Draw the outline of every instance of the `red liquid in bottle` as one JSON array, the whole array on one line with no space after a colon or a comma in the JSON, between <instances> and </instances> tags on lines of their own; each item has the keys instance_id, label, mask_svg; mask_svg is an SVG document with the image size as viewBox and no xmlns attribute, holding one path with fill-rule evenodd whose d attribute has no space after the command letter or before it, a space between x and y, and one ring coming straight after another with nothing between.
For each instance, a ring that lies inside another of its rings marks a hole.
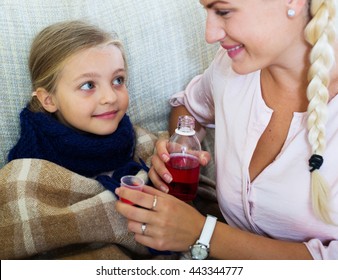
<instances>
[{"instance_id":1,"label":"red liquid in bottle","mask_svg":"<svg viewBox=\"0 0 338 280\"><path fill-rule=\"evenodd\" d=\"M169 193L180 199L184 201L189 201L193 200L196 196L199 179L200 165L197 157L191 155L178 153L170 154L170 161L166 165L167 169L171 174L173 178L172 182L169 185Z\"/></svg>"}]
</instances>

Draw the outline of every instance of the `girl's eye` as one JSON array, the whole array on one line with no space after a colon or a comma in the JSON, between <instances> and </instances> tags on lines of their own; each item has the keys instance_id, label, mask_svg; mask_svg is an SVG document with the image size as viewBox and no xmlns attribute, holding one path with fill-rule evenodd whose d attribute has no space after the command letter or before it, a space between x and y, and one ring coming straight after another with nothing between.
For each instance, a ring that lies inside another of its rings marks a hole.
<instances>
[{"instance_id":1,"label":"girl's eye","mask_svg":"<svg viewBox=\"0 0 338 280\"><path fill-rule=\"evenodd\" d=\"M90 90L94 88L94 83L92 82L87 82L85 83L81 86L81 90Z\"/></svg>"},{"instance_id":2,"label":"girl's eye","mask_svg":"<svg viewBox=\"0 0 338 280\"><path fill-rule=\"evenodd\" d=\"M124 84L125 78L121 76L119 77L118 77L113 80L113 85L123 85Z\"/></svg>"}]
</instances>

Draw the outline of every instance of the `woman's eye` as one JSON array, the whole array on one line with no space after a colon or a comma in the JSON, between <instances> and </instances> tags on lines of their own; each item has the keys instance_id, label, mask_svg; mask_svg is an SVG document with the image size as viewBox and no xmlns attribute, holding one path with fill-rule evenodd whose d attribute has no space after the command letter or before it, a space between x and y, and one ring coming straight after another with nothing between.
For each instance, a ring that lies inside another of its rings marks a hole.
<instances>
[{"instance_id":1,"label":"woman's eye","mask_svg":"<svg viewBox=\"0 0 338 280\"><path fill-rule=\"evenodd\" d=\"M229 12L229 10L217 10L216 13L217 15L222 16L226 16Z\"/></svg>"},{"instance_id":2,"label":"woman's eye","mask_svg":"<svg viewBox=\"0 0 338 280\"><path fill-rule=\"evenodd\" d=\"M85 83L81 86L81 90L90 90L94 88L94 83L92 82L87 82Z\"/></svg>"},{"instance_id":3,"label":"woman's eye","mask_svg":"<svg viewBox=\"0 0 338 280\"><path fill-rule=\"evenodd\" d=\"M113 80L113 85L123 85L124 84L125 78L121 76L119 77L118 77Z\"/></svg>"}]
</instances>

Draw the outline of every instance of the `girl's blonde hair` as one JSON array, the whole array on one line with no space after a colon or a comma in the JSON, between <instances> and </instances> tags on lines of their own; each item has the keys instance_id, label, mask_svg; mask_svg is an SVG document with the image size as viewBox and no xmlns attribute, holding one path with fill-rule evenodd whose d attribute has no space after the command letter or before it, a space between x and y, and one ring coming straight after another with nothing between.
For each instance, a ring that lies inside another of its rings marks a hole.
<instances>
[{"instance_id":1,"label":"girl's blonde hair","mask_svg":"<svg viewBox=\"0 0 338 280\"><path fill-rule=\"evenodd\" d=\"M127 73L127 64L124 50L122 44L117 38L116 34L107 32L95 26L79 20L74 20L70 21L65 21L53 24L43 29L35 38L32 43L29 58L29 68L33 91L40 87L52 94L55 93L58 80L62 69L66 60L79 51L104 44L111 44L120 49L125 63L125 68ZM34 112L46 112L37 98L33 95L27 107Z\"/></svg>"},{"instance_id":2,"label":"girl's blonde hair","mask_svg":"<svg viewBox=\"0 0 338 280\"><path fill-rule=\"evenodd\" d=\"M330 214L329 202L330 192L328 184L320 174L318 170L323 162L323 156L325 149L326 142L325 135L325 126L327 119L327 105L329 98L329 92L328 87L330 79L330 72L335 62L334 44L335 40L335 29L334 25L336 8L334 2L337 0L309 0L310 5L309 9L311 18L305 29L305 35L307 42L313 46L310 55L310 68L308 74L308 79L307 96L309 101L308 110L308 138L312 148L312 155L309 161L311 176L312 204L315 214L325 222L333 224Z\"/></svg>"}]
</instances>

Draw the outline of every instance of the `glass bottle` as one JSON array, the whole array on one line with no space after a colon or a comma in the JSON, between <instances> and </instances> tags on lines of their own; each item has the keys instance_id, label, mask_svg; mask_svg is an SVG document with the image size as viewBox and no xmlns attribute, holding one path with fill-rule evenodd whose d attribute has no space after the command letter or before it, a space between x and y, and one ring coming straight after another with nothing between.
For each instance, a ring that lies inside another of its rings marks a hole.
<instances>
[{"instance_id":1,"label":"glass bottle","mask_svg":"<svg viewBox=\"0 0 338 280\"><path fill-rule=\"evenodd\" d=\"M200 166L198 158L198 152L201 151L201 145L195 133L195 120L192 116L188 116L179 116L177 127L174 134L170 137L168 145L168 151L170 155L170 160L166 164L166 166L173 178L172 182L169 185L169 193L184 201L191 201L196 197L198 184L199 180Z\"/></svg>"}]
</instances>

